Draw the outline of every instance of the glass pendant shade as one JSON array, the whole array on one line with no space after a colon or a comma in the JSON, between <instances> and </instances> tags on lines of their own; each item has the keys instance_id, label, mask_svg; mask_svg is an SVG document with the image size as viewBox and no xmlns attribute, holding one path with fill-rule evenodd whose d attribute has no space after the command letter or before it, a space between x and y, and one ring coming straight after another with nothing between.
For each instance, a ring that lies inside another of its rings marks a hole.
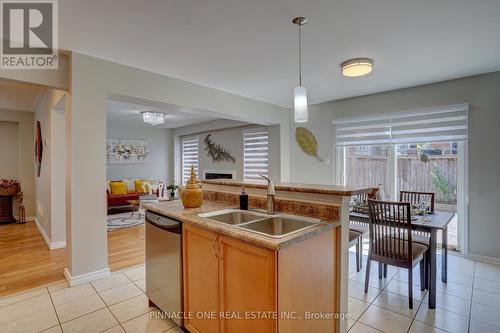
<instances>
[{"instance_id":1,"label":"glass pendant shade","mask_svg":"<svg viewBox=\"0 0 500 333\"><path fill-rule=\"evenodd\" d=\"M303 86L299 86L294 88L294 110L295 122L299 123L308 122L308 111L307 92L307 88Z\"/></svg>"},{"instance_id":2,"label":"glass pendant shade","mask_svg":"<svg viewBox=\"0 0 500 333\"><path fill-rule=\"evenodd\" d=\"M165 115L164 113L156 112L142 112L143 122L154 126L159 125L165 123Z\"/></svg>"}]
</instances>

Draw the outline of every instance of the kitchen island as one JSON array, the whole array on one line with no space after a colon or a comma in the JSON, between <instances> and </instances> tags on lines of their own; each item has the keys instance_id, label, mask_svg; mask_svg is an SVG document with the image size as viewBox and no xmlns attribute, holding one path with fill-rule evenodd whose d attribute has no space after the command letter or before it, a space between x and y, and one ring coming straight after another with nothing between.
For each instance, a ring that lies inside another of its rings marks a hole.
<instances>
[{"instance_id":1,"label":"kitchen island","mask_svg":"<svg viewBox=\"0 0 500 333\"><path fill-rule=\"evenodd\" d=\"M205 200L201 208L185 209L179 201L165 202L146 205L148 211L182 222L182 236L183 326L191 332L345 332L347 327L348 225L349 203L351 196L371 191L371 189L357 189L349 188L293 184L276 186L276 215L269 217L263 209L266 203L266 184L211 181L206 181L203 185ZM283 235L269 235L250 225L279 223L302 223L299 228ZM238 211L238 194L242 185L247 188L250 210L248 214ZM241 219L242 213L251 221L235 225L217 217L237 216Z\"/></svg>"}]
</instances>

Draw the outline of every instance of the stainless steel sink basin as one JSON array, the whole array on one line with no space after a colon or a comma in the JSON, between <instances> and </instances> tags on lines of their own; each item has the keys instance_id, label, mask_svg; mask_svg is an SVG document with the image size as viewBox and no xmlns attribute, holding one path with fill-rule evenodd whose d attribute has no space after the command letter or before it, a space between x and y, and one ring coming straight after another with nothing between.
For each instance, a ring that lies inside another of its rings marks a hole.
<instances>
[{"instance_id":1,"label":"stainless steel sink basin","mask_svg":"<svg viewBox=\"0 0 500 333\"><path fill-rule=\"evenodd\" d=\"M204 218L248 231L274 238L281 238L289 235L317 225L323 222L318 219L282 214L270 215L259 212L234 209L218 211L200 214L197 216Z\"/></svg>"},{"instance_id":2,"label":"stainless steel sink basin","mask_svg":"<svg viewBox=\"0 0 500 333\"><path fill-rule=\"evenodd\" d=\"M211 220L231 225L238 225L244 223L255 221L267 217L267 215L265 214L249 211L243 210L231 209L229 210L218 211L207 213L199 214L199 216Z\"/></svg>"},{"instance_id":3,"label":"stainless steel sink basin","mask_svg":"<svg viewBox=\"0 0 500 333\"><path fill-rule=\"evenodd\" d=\"M275 238L281 238L314 226L322 222L321 220L298 217L294 217L278 215L257 221L241 225L240 228Z\"/></svg>"}]
</instances>

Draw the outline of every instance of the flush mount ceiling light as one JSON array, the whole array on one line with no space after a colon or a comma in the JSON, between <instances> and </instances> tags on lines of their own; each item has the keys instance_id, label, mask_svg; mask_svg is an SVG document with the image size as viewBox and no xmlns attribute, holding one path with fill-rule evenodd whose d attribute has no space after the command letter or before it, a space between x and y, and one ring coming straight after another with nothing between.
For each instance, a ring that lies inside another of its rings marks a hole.
<instances>
[{"instance_id":1,"label":"flush mount ceiling light","mask_svg":"<svg viewBox=\"0 0 500 333\"><path fill-rule=\"evenodd\" d=\"M165 123L165 114L160 112L144 111L142 114L143 122L154 126L159 125Z\"/></svg>"},{"instance_id":2,"label":"flush mount ceiling light","mask_svg":"<svg viewBox=\"0 0 500 333\"><path fill-rule=\"evenodd\" d=\"M342 74L347 77L357 77L369 74L373 69L373 60L368 58L357 58L355 59L351 59L346 61L341 64Z\"/></svg>"},{"instance_id":3,"label":"flush mount ceiling light","mask_svg":"<svg viewBox=\"0 0 500 333\"><path fill-rule=\"evenodd\" d=\"M307 23L307 19L304 17L295 17L292 21L292 23L298 26L298 48L299 70L299 86L294 88L294 117L296 123L302 123L308 121L308 111L307 92L307 88L302 85L302 66L301 62L302 58L301 51L301 26Z\"/></svg>"}]
</instances>

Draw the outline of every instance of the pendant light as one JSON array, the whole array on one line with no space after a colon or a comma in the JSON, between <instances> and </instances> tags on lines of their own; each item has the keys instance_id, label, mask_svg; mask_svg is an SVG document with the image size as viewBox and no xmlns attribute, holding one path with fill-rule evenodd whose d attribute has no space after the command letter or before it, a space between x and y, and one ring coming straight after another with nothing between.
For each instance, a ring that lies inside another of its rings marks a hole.
<instances>
[{"instance_id":1,"label":"pendant light","mask_svg":"<svg viewBox=\"0 0 500 333\"><path fill-rule=\"evenodd\" d=\"M307 92L307 88L302 85L302 68L301 41L301 26L307 23L307 19L304 17L295 17L292 21L292 23L298 26L298 41L299 73L299 86L294 88L294 117L296 123L302 123L308 121L308 111Z\"/></svg>"}]
</instances>

